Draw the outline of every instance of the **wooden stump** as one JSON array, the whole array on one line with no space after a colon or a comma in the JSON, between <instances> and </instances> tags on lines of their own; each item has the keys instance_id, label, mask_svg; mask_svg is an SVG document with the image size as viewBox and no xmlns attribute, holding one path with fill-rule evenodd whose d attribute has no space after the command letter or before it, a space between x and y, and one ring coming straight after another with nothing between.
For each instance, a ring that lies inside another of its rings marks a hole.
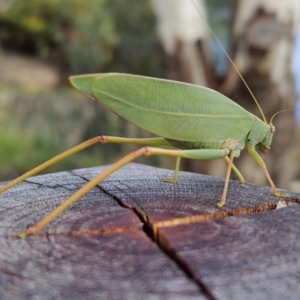
<instances>
[{"instance_id":1,"label":"wooden stump","mask_svg":"<svg viewBox=\"0 0 300 300\"><path fill-rule=\"evenodd\" d=\"M16 233L33 224L52 210L86 182L101 172L106 167L98 167L33 177L22 183L0 196L1 243L0 254L0 299L203 299L298 299L300 294L300 215L298 194L290 193L290 197L285 200L274 197L270 188L246 184L245 188L235 181L230 182L227 203L223 209L215 208L222 194L224 180L192 173L180 172L178 184L169 184L162 181L162 177L172 177L172 171L135 164L130 164L108 178L65 212L39 234L22 240L12 238ZM279 201L287 206L276 210Z\"/></svg>"}]
</instances>

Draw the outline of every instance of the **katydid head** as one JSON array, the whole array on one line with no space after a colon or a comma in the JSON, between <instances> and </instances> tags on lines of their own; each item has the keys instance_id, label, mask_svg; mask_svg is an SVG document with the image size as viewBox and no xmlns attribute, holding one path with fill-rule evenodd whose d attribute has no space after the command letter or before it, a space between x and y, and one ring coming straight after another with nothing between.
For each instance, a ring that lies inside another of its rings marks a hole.
<instances>
[{"instance_id":1,"label":"katydid head","mask_svg":"<svg viewBox=\"0 0 300 300\"><path fill-rule=\"evenodd\" d=\"M264 138L258 145L259 150L264 154L267 154L271 149L270 144L271 146L273 136L273 132L270 126L270 130L267 131ZM275 131L275 127L273 126L272 127Z\"/></svg>"},{"instance_id":2,"label":"katydid head","mask_svg":"<svg viewBox=\"0 0 300 300\"><path fill-rule=\"evenodd\" d=\"M259 150L263 153L265 154L269 152L271 148L270 147L270 146L272 142L273 134L275 133L276 129L274 125L272 124L274 117L278 115L279 113L287 111L291 111L291 109L284 109L286 110L282 110L276 113L272 116L268 125L269 125L269 129L266 133L264 139L258 145Z\"/></svg>"}]
</instances>

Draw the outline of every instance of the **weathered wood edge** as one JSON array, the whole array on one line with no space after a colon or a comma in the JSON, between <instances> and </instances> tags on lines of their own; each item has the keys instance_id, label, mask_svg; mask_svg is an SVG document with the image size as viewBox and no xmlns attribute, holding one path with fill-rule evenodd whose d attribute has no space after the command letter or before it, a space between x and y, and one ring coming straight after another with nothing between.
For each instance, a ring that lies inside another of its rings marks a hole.
<instances>
[{"instance_id":1,"label":"weathered wood edge","mask_svg":"<svg viewBox=\"0 0 300 300\"><path fill-rule=\"evenodd\" d=\"M173 268L180 272L180 282L189 287L182 289L181 283L171 289L159 290L160 299L175 299L179 294L187 299L203 297L208 298L223 298L227 292L228 297L232 296L232 290L223 285L214 284L212 274L209 281L204 274L217 267L208 264L208 269L204 273L194 266L193 259L199 260L198 256L205 245L199 235L196 239L198 243L194 243L196 235L189 235L190 230L195 233L195 226L206 227L216 222L225 222L222 228L227 228L226 220L232 211L241 213L237 223L243 218L249 218L248 213L253 213L269 206L263 214L268 214L275 206L279 199L273 196L270 188L252 185L242 188L238 182L231 181L226 209L222 210L225 214L218 216L219 211L214 204L219 200L223 187L223 179L182 172L177 184L169 185L161 181L161 177L172 177L172 171L159 169L136 164L131 164L114 174L57 220L46 229L49 234L31 238L25 241L11 241L12 234L30 224L55 206L83 184L101 171L104 167L85 169L34 177L0 197L2 238L3 251L1 268L5 274L5 279L13 283L17 273L24 280L20 271L19 256L36 260L31 244L39 245L42 260L49 260L55 264L59 263L47 252L70 243L70 232L76 232L80 235L71 237L72 246L81 253L83 244L85 251L93 253L93 247L86 247L86 238L90 241L116 234L125 236L134 232L142 233L140 221L136 214L149 220L148 225L161 224L165 221L180 220L199 215L214 215L215 221L198 221L185 225L161 226L158 238L160 250L167 254ZM23 283L22 291L27 291L30 297L38 292L51 298L54 291L59 298L63 298L59 283L60 277L56 276L58 280L50 283L55 288L42 290L29 291ZM111 293L111 289L118 291L110 277L106 289L96 285L92 291L85 290L92 297ZM119 290L125 299L129 292L134 299L147 294L147 289L136 289L134 294L131 289ZM81 294L75 287L79 278L75 276L74 281L68 284L69 290L64 286L65 295L71 292L79 298ZM166 278L157 278L157 273L153 272L153 279L147 271L147 280L155 286L161 281L165 282ZM200 250L187 257L182 254L185 245ZM299 195L291 193L290 203L296 203ZM43 271L48 262L41 264L37 259L37 266ZM105 279L98 274L90 279L99 282L99 275L103 283ZM133 278L137 286L144 286L137 281L144 279L142 275L139 279ZM28 286L39 281L37 277L27 282ZM4 296L7 291L0 281L1 289ZM237 289L241 289L239 281L235 279ZM242 289L240 295L245 296L246 289ZM137 268L148 266L147 261ZM14 250L17 245L22 245L18 251ZM65 265L72 269L72 262ZM204 230L203 235L207 241L207 234ZM39 203L45 198L48 202ZM48 200L50 195L55 200ZM110 260L102 257L102 261ZM178 281L178 273L174 278ZM11 255L16 259L10 260ZM117 272L112 268L111 273ZM97 198L101 195L102 201ZM264 283L269 286L271 282Z\"/></svg>"}]
</instances>

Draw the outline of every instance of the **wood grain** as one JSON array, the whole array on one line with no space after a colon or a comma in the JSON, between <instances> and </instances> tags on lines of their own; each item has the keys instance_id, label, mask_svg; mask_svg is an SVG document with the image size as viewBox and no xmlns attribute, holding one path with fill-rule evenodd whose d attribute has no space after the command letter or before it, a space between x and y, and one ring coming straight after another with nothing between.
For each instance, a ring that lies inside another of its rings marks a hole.
<instances>
[{"instance_id":1,"label":"wood grain","mask_svg":"<svg viewBox=\"0 0 300 300\"><path fill-rule=\"evenodd\" d=\"M33 177L0 196L0 228L1 232L0 265L0 289L1 299L116 299L297 299L300 292L300 236L298 194L291 194L285 202L289 206L279 209L275 209L279 199L273 196L271 189L247 184L245 188L235 181L230 182L227 204L224 209L217 209L215 205L220 199L224 183L223 179L190 173L181 173L177 184L167 184L160 179L173 176L172 171L135 164L130 164L108 178L65 212L45 229L42 233L24 240L19 240L12 238L17 232L36 222L89 180L102 171L106 167L98 167Z\"/></svg>"}]
</instances>

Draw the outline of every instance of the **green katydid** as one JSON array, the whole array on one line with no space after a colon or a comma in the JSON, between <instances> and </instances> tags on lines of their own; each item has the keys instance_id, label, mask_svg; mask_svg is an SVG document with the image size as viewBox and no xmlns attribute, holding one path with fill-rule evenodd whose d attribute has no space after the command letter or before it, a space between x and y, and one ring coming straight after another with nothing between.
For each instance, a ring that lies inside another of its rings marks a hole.
<instances>
[{"instance_id":1,"label":"green katydid","mask_svg":"<svg viewBox=\"0 0 300 300\"><path fill-rule=\"evenodd\" d=\"M142 155L162 155L173 156L177 158L174 178L165 181L176 183L178 177L180 158L197 159L213 159L224 158L228 164L223 193L218 206L222 207L225 203L231 169L238 175L240 181L244 182L243 177L233 163L234 157L238 157L245 147L263 170L276 196L285 196L278 192L269 174L263 161L255 149L256 145L264 154L269 151L275 129L271 122L267 123L263 114L263 121L223 95L211 89L195 85L166 80L126 74L109 73L104 74L79 75L70 77L71 84L81 92L96 101L108 110L118 115L141 128L154 134L157 138L136 139L104 136L98 136L64 152L35 168L9 183L0 189L0 194L20 182L59 161L96 143L129 143L145 145L121 159L85 185L57 208L34 226L29 228L17 236L24 237L37 233L60 214L90 190L111 174L130 162Z\"/></svg>"},{"instance_id":2,"label":"green katydid","mask_svg":"<svg viewBox=\"0 0 300 300\"><path fill-rule=\"evenodd\" d=\"M224 158L228 162L228 166L222 198L218 206L224 206L231 168L236 172L242 182L244 181L242 176L233 165L233 158L238 156L245 147L261 167L269 181L275 195L280 196L270 177L263 161L255 149L257 145L259 150L265 153L269 151L275 129L271 122L267 124L225 96L213 90L200 86L172 81L126 74L109 73L111 74L95 74L69 77L71 84L80 91L98 102L107 109L115 113L132 123L160 137L145 139L135 139L101 136L89 140L53 158L47 162L28 172L0 189L3 192L18 183L51 165L75 153L96 143L130 143L147 145L131 153L120 160L84 186L56 209L33 227L18 235L22 237L38 232L67 208L108 176L123 166L142 155L165 155L177 157L175 175L172 182L176 182L178 174L180 158L199 159L211 159ZM172 146L177 149L167 149L148 146Z\"/></svg>"}]
</instances>

